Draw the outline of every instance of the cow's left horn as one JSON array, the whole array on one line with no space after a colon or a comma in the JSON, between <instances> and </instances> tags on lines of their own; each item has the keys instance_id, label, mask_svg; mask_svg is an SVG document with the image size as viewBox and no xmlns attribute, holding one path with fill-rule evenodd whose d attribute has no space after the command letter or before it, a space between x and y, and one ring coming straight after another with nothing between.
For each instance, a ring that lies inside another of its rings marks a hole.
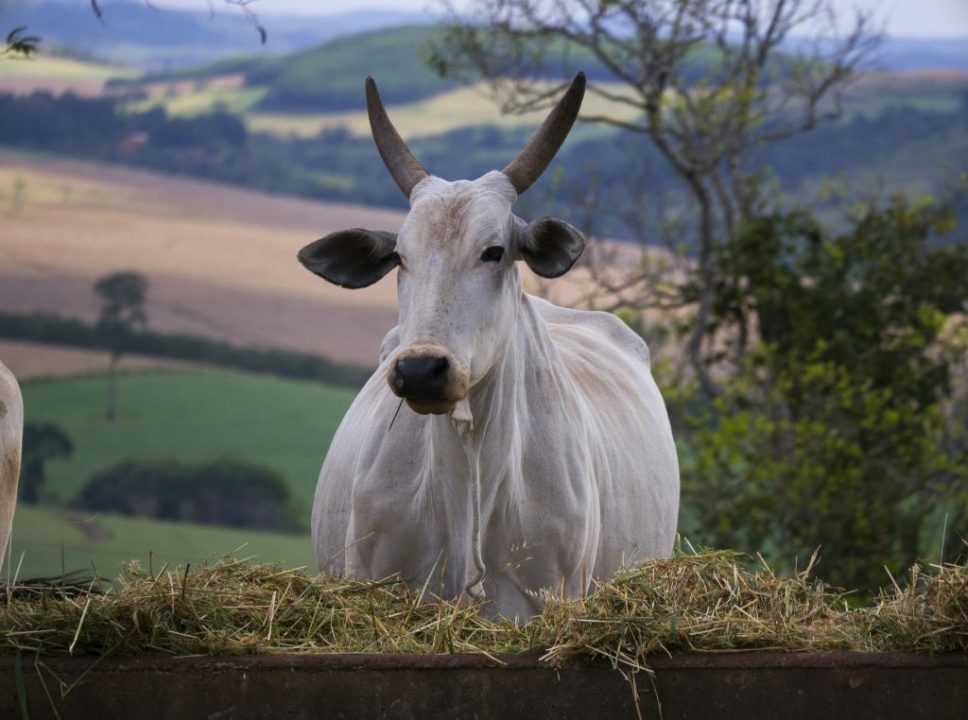
<instances>
[{"instance_id":1,"label":"cow's left horn","mask_svg":"<svg viewBox=\"0 0 968 720\"><path fill-rule=\"evenodd\" d=\"M372 134L378 150L386 166L403 193L409 198L413 187L428 175L427 171L420 165L394 127L385 110L375 82L372 77L368 77L365 86L368 113Z\"/></svg>"},{"instance_id":2,"label":"cow's left horn","mask_svg":"<svg viewBox=\"0 0 968 720\"><path fill-rule=\"evenodd\" d=\"M503 170L504 174L508 177L519 195L526 191L540 176L550 163L566 138L578 115L585 91L586 80L584 72L579 72L576 76L565 94L527 144Z\"/></svg>"}]
</instances>

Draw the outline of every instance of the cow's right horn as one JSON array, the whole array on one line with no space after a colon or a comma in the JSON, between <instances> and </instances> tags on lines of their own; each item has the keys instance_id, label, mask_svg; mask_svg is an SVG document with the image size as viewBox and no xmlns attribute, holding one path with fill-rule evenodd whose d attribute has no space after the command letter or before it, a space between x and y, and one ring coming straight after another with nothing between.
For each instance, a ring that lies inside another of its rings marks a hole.
<instances>
[{"instance_id":1,"label":"cow's right horn","mask_svg":"<svg viewBox=\"0 0 968 720\"><path fill-rule=\"evenodd\" d=\"M408 200L414 186L428 175L427 171L420 165L394 127L385 110L375 82L372 77L368 77L365 86L368 113L372 134L378 150L388 170Z\"/></svg>"},{"instance_id":2,"label":"cow's right horn","mask_svg":"<svg viewBox=\"0 0 968 720\"><path fill-rule=\"evenodd\" d=\"M520 196L540 177L562 145L578 115L585 91L586 80L584 72L579 72L564 95L523 149L518 154L503 170Z\"/></svg>"}]
</instances>

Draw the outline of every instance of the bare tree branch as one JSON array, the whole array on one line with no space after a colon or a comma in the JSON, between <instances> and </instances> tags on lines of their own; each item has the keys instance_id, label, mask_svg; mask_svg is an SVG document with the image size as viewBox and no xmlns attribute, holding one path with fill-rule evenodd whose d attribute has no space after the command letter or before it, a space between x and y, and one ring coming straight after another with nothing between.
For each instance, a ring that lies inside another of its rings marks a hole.
<instances>
[{"instance_id":1,"label":"bare tree branch","mask_svg":"<svg viewBox=\"0 0 968 720\"><path fill-rule=\"evenodd\" d=\"M619 281L597 268L591 274L612 307L620 303L635 307L679 307L688 300L696 313L686 348L696 376L709 394L714 391L705 359L715 339L708 325L716 285L715 248L744 218L763 204L758 173L749 162L756 148L807 131L840 113L840 96L880 40L869 15L859 11L849 16L839 12L834 0L478 0L463 11L450 6L450 26L444 41L435 51L443 73L484 78L505 112L522 113L544 108L558 92L549 89L548 76L564 77L579 69L590 71L589 91L616 109L581 116L582 121L602 124L647 136L690 191L696 219L689 262L675 263L676 292L652 292L646 285L661 281L649 267L638 268ZM640 111L640 120L629 116L629 109ZM818 38L806 44L799 36Z\"/></svg>"}]
</instances>

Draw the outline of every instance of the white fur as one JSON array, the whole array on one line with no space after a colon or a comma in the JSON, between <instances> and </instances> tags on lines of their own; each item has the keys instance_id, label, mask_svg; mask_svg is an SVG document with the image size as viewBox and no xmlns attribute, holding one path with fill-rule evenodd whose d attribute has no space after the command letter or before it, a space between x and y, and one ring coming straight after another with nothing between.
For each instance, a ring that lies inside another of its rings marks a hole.
<instances>
[{"instance_id":1,"label":"white fur","mask_svg":"<svg viewBox=\"0 0 968 720\"><path fill-rule=\"evenodd\" d=\"M312 523L317 562L323 571L376 579L399 573L415 588L446 597L485 595L494 614L523 619L540 612L542 590L574 597L586 591L593 579L610 576L621 564L672 552L679 502L678 463L666 409L651 375L647 345L612 314L564 309L523 293L517 266L512 205L517 196L506 177L495 171L476 181L449 183L431 176L417 185L396 245L403 262L399 280L399 323L382 342L380 366L355 400L335 436L319 477ZM422 416L404 406L389 430L398 402L384 379L397 351L417 342L441 345L470 370L471 386L468 398L447 415ZM481 262L482 249L496 243L508 248L502 263ZM474 511L478 509L480 558L476 558ZM482 562L485 569L482 587L475 582ZM475 482L479 482L479 506L474 502Z\"/></svg>"},{"instance_id":2,"label":"white fur","mask_svg":"<svg viewBox=\"0 0 968 720\"><path fill-rule=\"evenodd\" d=\"M16 506L21 460L21 448L24 418L23 403L19 387L12 373L0 362L0 568L2 568L6 555L7 547L11 533L14 514Z\"/></svg>"}]
</instances>

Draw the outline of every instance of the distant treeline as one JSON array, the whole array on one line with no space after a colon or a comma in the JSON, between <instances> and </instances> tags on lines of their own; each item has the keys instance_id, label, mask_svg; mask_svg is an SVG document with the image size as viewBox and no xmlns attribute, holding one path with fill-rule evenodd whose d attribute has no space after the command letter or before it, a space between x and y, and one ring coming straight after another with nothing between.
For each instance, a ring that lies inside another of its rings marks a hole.
<instances>
[{"instance_id":1,"label":"distant treeline","mask_svg":"<svg viewBox=\"0 0 968 720\"><path fill-rule=\"evenodd\" d=\"M352 365L336 363L322 356L270 348L240 347L224 342L196 336L143 331L129 333L123 340L122 352L201 362L217 366L352 387L362 387L373 370ZM0 337L10 339L106 350L116 347L117 338L108 338L95 326L78 320L40 314L28 315L0 313Z\"/></svg>"},{"instance_id":2,"label":"distant treeline","mask_svg":"<svg viewBox=\"0 0 968 720\"><path fill-rule=\"evenodd\" d=\"M124 113L116 99L52 95L39 92L29 96L0 95L0 144L50 151L101 161L123 163L278 193L388 207L406 207L405 200L379 160L370 138L358 137L342 129L329 129L312 138L282 137L249 132L241 118L223 111L186 118L169 116L161 108L142 113ZM938 190L968 164L968 90L958 109L948 111L899 106L829 124L766 149L751 160L758 167L769 168L781 192L794 193L811 182L837 175L854 182L866 177L890 178L895 187ZM629 133L607 133L568 142L553 167L523 199L520 213L554 214L585 226L581 213L593 212L597 234L657 241L640 235L641 229L622 223L630 207L654 207L685 202L681 183L646 137ZM414 140L410 145L423 164L435 174L449 179L472 178L505 165L530 135L530 130L468 126L448 133Z\"/></svg>"},{"instance_id":3,"label":"distant treeline","mask_svg":"<svg viewBox=\"0 0 968 720\"><path fill-rule=\"evenodd\" d=\"M122 461L94 475L72 503L74 507L96 512L106 512L167 520L288 532L305 530L302 514L292 507L291 493L285 481L272 469L228 459L197 465L171 460L151 460L139 459Z\"/></svg>"}]
</instances>

